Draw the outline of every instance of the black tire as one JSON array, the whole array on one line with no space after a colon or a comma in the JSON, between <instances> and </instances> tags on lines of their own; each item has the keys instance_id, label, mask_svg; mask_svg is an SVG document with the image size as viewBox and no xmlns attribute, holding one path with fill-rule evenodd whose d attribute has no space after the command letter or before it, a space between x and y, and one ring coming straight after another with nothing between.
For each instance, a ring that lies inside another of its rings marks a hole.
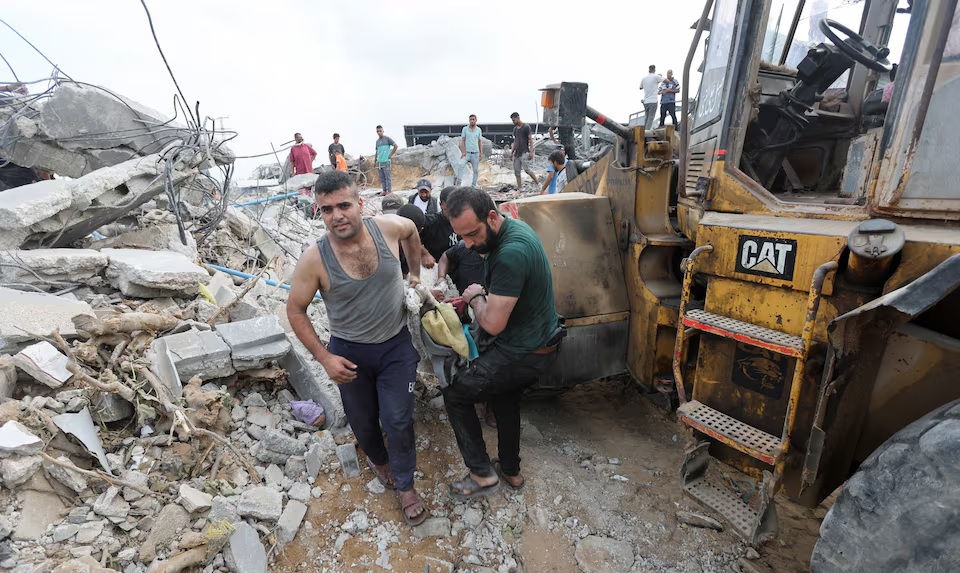
<instances>
[{"instance_id":1,"label":"black tire","mask_svg":"<svg viewBox=\"0 0 960 573\"><path fill-rule=\"evenodd\" d=\"M857 572L933 572L960 571L960 399L937 409L904 428L873 452L849 480L821 525L820 536L811 559L812 573Z\"/></svg>"}]
</instances>

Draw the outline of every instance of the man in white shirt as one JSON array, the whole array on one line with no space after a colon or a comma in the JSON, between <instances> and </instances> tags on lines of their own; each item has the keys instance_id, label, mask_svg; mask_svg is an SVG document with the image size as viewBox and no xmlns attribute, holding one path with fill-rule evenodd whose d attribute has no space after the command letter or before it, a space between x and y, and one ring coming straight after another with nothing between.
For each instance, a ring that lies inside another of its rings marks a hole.
<instances>
[{"instance_id":1,"label":"man in white shirt","mask_svg":"<svg viewBox=\"0 0 960 573\"><path fill-rule=\"evenodd\" d=\"M649 65L649 74L642 79L640 86L644 93L644 97L643 101L645 113L645 132L653 129L657 109L659 89L659 85L663 80L662 76L656 73L656 67L653 65Z\"/></svg>"},{"instance_id":2,"label":"man in white shirt","mask_svg":"<svg viewBox=\"0 0 960 573\"><path fill-rule=\"evenodd\" d=\"M431 197L432 189L432 184L427 178L421 178L417 183L417 191L409 196L408 203L416 206L427 215L439 213L439 207L436 198Z\"/></svg>"}]
</instances>

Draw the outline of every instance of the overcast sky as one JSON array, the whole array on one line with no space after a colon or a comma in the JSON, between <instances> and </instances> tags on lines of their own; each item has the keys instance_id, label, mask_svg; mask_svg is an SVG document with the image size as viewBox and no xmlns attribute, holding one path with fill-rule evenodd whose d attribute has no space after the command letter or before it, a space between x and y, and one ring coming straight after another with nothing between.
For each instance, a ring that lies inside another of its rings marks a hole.
<instances>
[{"instance_id":1,"label":"overcast sky","mask_svg":"<svg viewBox=\"0 0 960 573\"><path fill-rule=\"evenodd\" d=\"M226 125L240 134L230 145L239 156L262 153L289 140L297 130L325 156L332 132L339 132L348 154L372 154L377 123L402 146L404 124L465 122L469 113L477 113L480 122L508 122L510 113L517 110L527 122L537 122L540 87L560 81L587 81L591 106L624 123L630 113L642 109L639 82L651 62L662 72L671 67L679 78L693 32L690 27L702 11L702 2L691 0L661 3L588 0L453 2L441 0L312 2L305 0L250 1L147 0L160 43L189 102L200 101L202 116L226 117ZM104 86L166 114L172 114L175 89L151 37L147 19L139 0L32 0L28 2L4 2L2 17L74 79ZM0 50L23 82L48 77L52 67L7 28L0 26ZM237 176L242 178L266 159L238 161ZM13 80L7 68L2 79Z\"/></svg>"}]
</instances>

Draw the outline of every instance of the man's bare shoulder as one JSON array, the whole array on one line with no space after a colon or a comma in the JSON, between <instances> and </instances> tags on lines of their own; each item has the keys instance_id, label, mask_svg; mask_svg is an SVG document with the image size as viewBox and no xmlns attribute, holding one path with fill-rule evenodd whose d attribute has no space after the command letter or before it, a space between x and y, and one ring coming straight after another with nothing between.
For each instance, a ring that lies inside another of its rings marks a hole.
<instances>
[{"instance_id":1,"label":"man's bare shoulder","mask_svg":"<svg viewBox=\"0 0 960 573\"><path fill-rule=\"evenodd\" d=\"M414 224L409 219L393 214L380 214L372 219L377 225L383 235L392 239L396 239L405 234L403 231L406 226Z\"/></svg>"}]
</instances>

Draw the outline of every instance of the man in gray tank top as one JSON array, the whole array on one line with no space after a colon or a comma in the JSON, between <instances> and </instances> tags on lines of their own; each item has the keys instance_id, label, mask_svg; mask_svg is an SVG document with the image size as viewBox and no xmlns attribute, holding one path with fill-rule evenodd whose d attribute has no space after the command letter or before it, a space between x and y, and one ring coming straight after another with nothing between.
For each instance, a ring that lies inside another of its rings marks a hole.
<instances>
[{"instance_id":1,"label":"man in gray tank top","mask_svg":"<svg viewBox=\"0 0 960 573\"><path fill-rule=\"evenodd\" d=\"M361 214L362 200L352 179L345 172L331 171L320 174L315 185L316 202L328 232L301 255L292 278L286 313L295 334L338 386L348 420L372 470L385 487L398 490L405 520L412 525L420 524L428 515L413 484L416 456L413 421L414 403L413 391L419 355L413 346L407 329L404 305L405 290L398 256L400 244L408 255L410 285L419 283L421 242L415 225L408 219L393 215L364 218ZM307 314L307 309L318 289L322 294L330 324L331 338L327 346L323 344Z\"/></svg>"}]
</instances>

